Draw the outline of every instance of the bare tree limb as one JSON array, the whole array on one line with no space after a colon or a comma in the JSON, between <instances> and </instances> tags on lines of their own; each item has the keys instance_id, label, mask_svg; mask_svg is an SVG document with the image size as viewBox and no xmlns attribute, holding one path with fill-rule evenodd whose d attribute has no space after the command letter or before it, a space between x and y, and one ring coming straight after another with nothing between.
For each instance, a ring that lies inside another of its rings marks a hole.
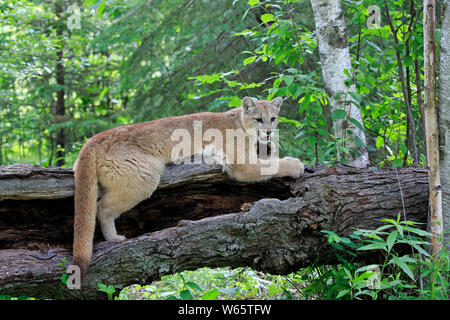
<instances>
[{"instance_id":1,"label":"bare tree limb","mask_svg":"<svg viewBox=\"0 0 450 320\"><path fill-rule=\"evenodd\" d=\"M230 267L249 266L255 269L276 274L286 274L313 263L326 264L338 263L332 249L320 230L331 230L346 236L356 228L372 229L378 227L382 218L396 218L404 207L408 220L425 222L428 203L428 189L427 170L423 168L398 168L398 178L394 169L372 170L340 166L328 168L324 166L312 167L299 179L278 179L252 184L243 184L232 180L222 174L220 168L203 165L184 165L168 167L161 186L153 196L125 214L116 223L121 233L127 234L128 240L118 243L106 243L101 237L96 237L92 264L82 290L69 290L61 282L62 269L58 264L65 258L70 265L73 212L73 197L66 192L65 198L49 199L49 192L42 192L39 199L22 200L24 195L36 194L26 192L26 185L33 185L33 180L40 181L42 190L44 177L49 179L48 185L57 197L61 196L72 178L70 169L59 169L17 165L0 168L0 186L17 179L23 182L18 190L23 196L12 200L10 192L2 202L0 221L0 294L35 296L41 298L89 299L106 297L96 290L96 283L113 284L118 288L135 283L148 283L168 274L201 267ZM54 180L61 181L61 190L57 190ZM5 196L2 190L0 199Z\"/></svg>"}]
</instances>

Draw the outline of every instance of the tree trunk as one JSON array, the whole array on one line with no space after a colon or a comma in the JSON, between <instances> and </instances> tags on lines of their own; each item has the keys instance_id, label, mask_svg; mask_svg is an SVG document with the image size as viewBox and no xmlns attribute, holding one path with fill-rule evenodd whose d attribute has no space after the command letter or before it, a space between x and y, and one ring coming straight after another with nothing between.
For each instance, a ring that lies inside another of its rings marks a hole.
<instances>
[{"instance_id":1,"label":"tree trunk","mask_svg":"<svg viewBox=\"0 0 450 320\"><path fill-rule=\"evenodd\" d=\"M429 169L430 216L430 227L433 235L432 244L432 249L435 257L437 257L438 251L442 249L442 244L441 240L443 233L442 204L442 194L440 178L439 149L439 134L437 114L436 95L436 62L435 17L435 12L436 4L435 0L425 0L424 3L424 114L426 138L427 150L427 161Z\"/></svg>"},{"instance_id":2,"label":"tree trunk","mask_svg":"<svg viewBox=\"0 0 450 320\"><path fill-rule=\"evenodd\" d=\"M65 82L65 76L63 55L64 49L64 36L63 32L65 23L62 20L62 0L57 0L55 4L55 14L58 18L57 24L56 35L59 41L59 47L56 53L57 57L56 66L56 82L58 86L57 95L57 99L55 111L55 118L57 122L61 122L64 120L65 112L65 102L64 98L65 92L64 88ZM56 166L63 166L65 162L65 132L64 128L58 128L56 136L56 148L57 146L56 154Z\"/></svg>"},{"instance_id":3,"label":"tree trunk","mask_svg":"<svg viewBox=\"0 0 450 320\"><path fill-rule=\"evenodd\" d=\"M354 84L347 86L345 81L352 80L343 72L347 69L350 73L351 63L345 24L339 0L311 0L316 27L316 35L318 42L320 58L325 87L331 107L331 115L336 110L345 110L347 115L343 120L341 116L333 121L334 131L337 138L346 138L345 147L352 151L356 151L358 154L352 154L342 157L338 148L338 160L344 158L348 160L348 164L355 167L364 168L369 165L367 146L365 133L352 121L357 121L363 127L362 117L356 101L349 93L356 93L356 89ZM353 134L348 134L350 130Z\"/></svg>"},{"instance_id":4,"label":"tree trunk","mask_svg":"<svg viewBox=\"0 0 450 320\"><path fill-rule=\"evenodd\" d=\"M321 230L331 230L346 236L356 228L372 229L382 225L381 218L395 218L405 209L408 220L426 222L428 203L428 189L427 170L423 168L408 168L372 170L338 166L329 168L325 166L309 167L300 179L285 178L250 184L237 182L222 174L220 167L204 165L183 165L167 167L159 187L152 197L121 216L116 222L119 232L129 239L119 243L104 242L98 229L96 232L93 261L81 290L68 290L60 280L63 270L58 264L65 258L69 265L71 260L73 209L73 173L71 169L53 168L25 165L0 166L0 199L2 203L0 218L0 294L24 295L42 298L101 298L107 296L96 290L96 283L113 284L118 288L134 283L149 283L167 274L204 267L230 267L249 266L255 269L276 274L285 274L314 263L323 264L337 263L333 248L329 246Z\"/></svg>"},{"instance_id":5,"label":"tree trunk","mask_svg":"<svg viewBox=\"0 0 450 320\"><path fill-rule=\"evenodd\" d=\"M450 0L444 0L442 3L443 14L441 31L440 54L439 90L439 114L440 136L440 175L442 186L442 196L443 218L444 230L450 230ZM447 233L444 237L447 250L450 250L450 235Z\"/></svg>"}]
</instances>

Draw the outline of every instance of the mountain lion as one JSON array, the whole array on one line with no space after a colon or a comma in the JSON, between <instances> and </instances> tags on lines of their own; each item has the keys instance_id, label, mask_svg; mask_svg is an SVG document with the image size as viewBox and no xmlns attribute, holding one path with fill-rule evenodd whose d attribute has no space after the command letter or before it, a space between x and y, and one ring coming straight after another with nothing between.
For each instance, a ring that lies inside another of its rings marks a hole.
<instances>
[{"instance_id":1,"label":"mountain lion","mask_svg":"<svg viewBox=\"0 0 450 320\"><path fill-rule=\"evenodd\" d=\"M222 113L208 112L169 117L138 124L122 126L98 134L89 139L83 147L74 166L75 176L75 202L73 264L79 266L83 280L91 260L96 217L98 218L104 238L108 241L120 241L126 238L117 234L114 222L122 213L132 208L142 201L150 197L157 187L166 164L207 151L213 159L223 165L224 170L233 178L239 181L250 182L285 176L297 178L304 173L304 165L299 159L289 157L279 158L270 154L265 157L257 157L258 146L272 144L272 138L278 122L278 115L282 102L280 97L269 101L246 97L242 101L241 106ZM180 133L175 140L176 132L187 134L194 138L194 143L189 139L180 145ZM199 139L196 130L199 126L206 133ZM102 197L98 199L100 186L102 190ZM233 144L236 139L241 143ZM221 138L226 137L225 143Z\"/></svg>"}]
</instances>

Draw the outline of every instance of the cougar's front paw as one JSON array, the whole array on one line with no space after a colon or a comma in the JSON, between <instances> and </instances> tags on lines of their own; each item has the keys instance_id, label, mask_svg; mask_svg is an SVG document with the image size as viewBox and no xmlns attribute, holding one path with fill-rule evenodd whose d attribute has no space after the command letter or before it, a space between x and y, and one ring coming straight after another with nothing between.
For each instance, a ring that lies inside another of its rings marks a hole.
<instances>
[{"instance_id":1,"label":"cougar's front paw","mask_svg":"<svg viewBox=\"0 0 450 320\"><path fill-rule=\"evenodd\" d=\"M296 179L300 177L304 172L304 164L298 159L297 158L285 157L283 159L287 165L287 175L291 177Z\"/></svg>"}]
</instances>

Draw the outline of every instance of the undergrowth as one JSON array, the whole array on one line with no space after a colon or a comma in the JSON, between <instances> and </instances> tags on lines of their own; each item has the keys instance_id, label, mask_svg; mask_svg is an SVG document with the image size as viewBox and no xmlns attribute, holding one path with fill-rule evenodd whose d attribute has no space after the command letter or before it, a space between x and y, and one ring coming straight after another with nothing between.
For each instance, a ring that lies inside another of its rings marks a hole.
<instances>
[{"instance_id":1,"label":"undergrowth","mask_svg":"<svg viewBox=\"0 0 450 320\"><path fill-rule=\"evenodd\" d=\"M246 268L203 268L192 271L187 271L165 276L149 285L133 285L125 288L119 292L114 286L98 283L98 290L105 293L110 300L168 300L172 299L193 300L235 300L268 299L291 300L354 299L394 300L398 299L449 300L450 257L445 248L434 258L429 252L431 234L421 228L419 223L401 220L399 215L397 219L383 219L383 225L374 230L358 229L346 237L339 235L332 231L322 231L329 244L336 249L335 254L340 263L336 265L313 265L287 275L273 275ZM24 296L14 297L0 293L0 300L12 300L35 299ZM363 263L362 255L369 257L377 257L377 262ZM63 285L66 278L60 277Z\"/></svg>"},{"instance_id":2,"label":"undergrowth","mask_svg":"<svg viewBox=\"0 0 450 320\"><path fill-rule=\"evenodd\" d=\"M273 275L256 271L249 268L239 268L235 269L223 268L212 269L202 268L195 271L187 271L167 276L147 286L134 285L123 289L115 299L181 299L185 300L200 299L297 299L305 300L314 299L414 299L449 300L449 278L450 264L448 253L444 248L435 260L430 254L428 249L431 235L419 227L419 223L408 221L400 221L400 214L396 220L390 219L381 220L384 224L375 230L358 229L347 237L342 237L331 231L323 231L330 245L336 248L336 256L341 264L335 265L314 265L287 275ZM358 258L365 253L379 257L378 263L362 264Z\"/></svg>"}]
</instances>

